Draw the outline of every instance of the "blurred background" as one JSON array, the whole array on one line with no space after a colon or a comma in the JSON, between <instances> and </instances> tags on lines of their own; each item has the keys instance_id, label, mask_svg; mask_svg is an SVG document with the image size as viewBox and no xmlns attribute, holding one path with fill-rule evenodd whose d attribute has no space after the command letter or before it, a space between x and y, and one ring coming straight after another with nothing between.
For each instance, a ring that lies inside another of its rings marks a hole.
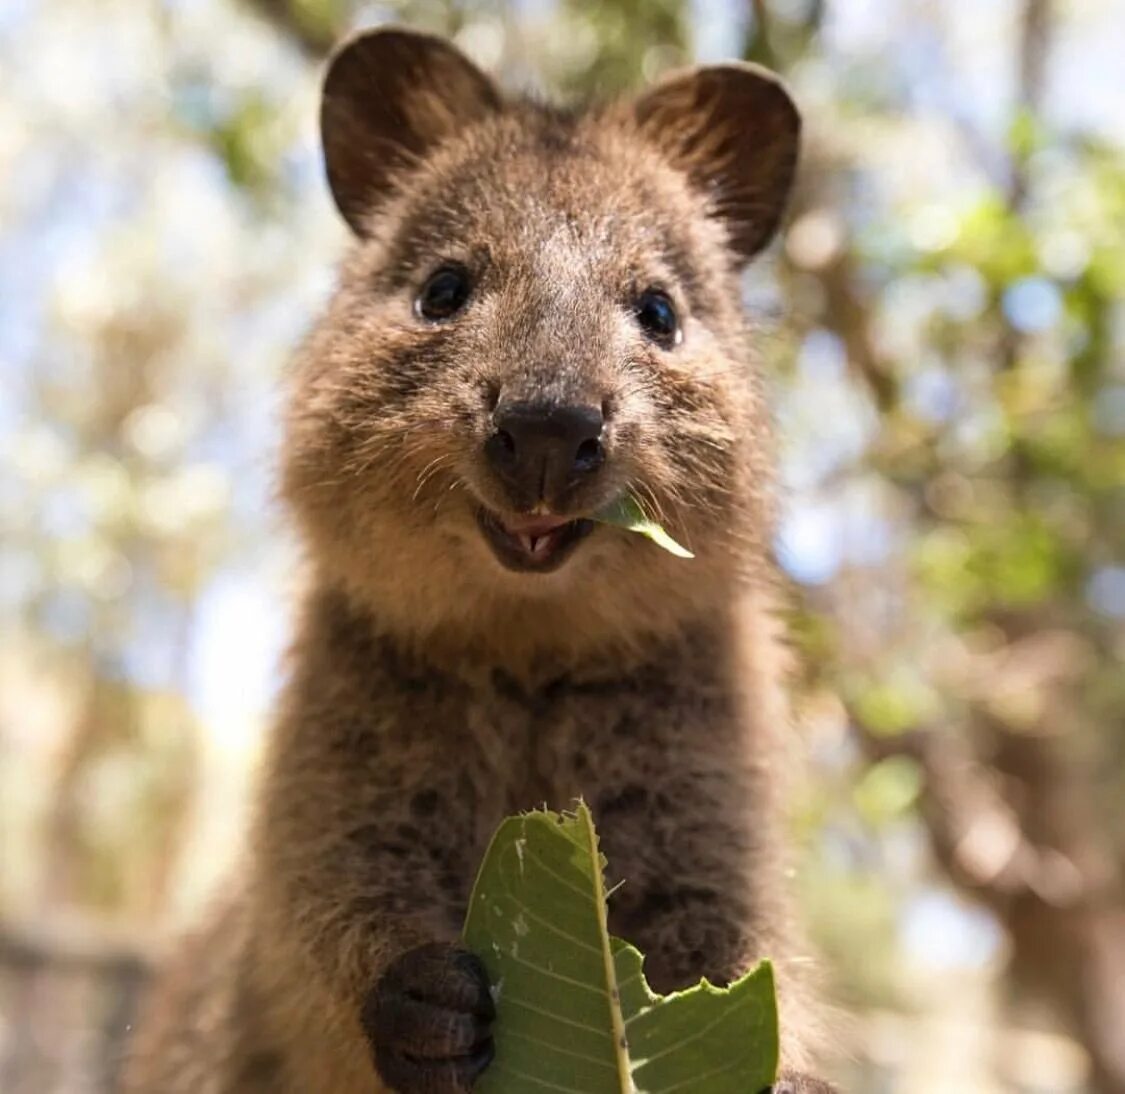
<instances>
[{"instance_id":1,"label":"blurred background","mask_svg":"<svg viewBox=\"0 0 1125 1094\"><path fill-rule=\"evenodd\" d=\"M1125 10L1110 0L835 0L402 0L3 0L0 24L0 1092L26 1094L110 1089L135 995L158 937L193 914L236 851L247 786L278 680L294 548L271 496L279 374L331 280L345 237L323 185L315 125L320 63L334 39L349 28L392 19L448 34L511 87L569 97L620 92L689 61L746 56L784 72L808 118L802 179L786 233L745 282L783 435L784 516L776 550L790 581L793 632L803 663L795 700L810 770L793 803L802 852L796 877L834 997L852 1015L839 1082L847 1093L1125 1092L1125 217Z\"/></svg>"}]
</instances>

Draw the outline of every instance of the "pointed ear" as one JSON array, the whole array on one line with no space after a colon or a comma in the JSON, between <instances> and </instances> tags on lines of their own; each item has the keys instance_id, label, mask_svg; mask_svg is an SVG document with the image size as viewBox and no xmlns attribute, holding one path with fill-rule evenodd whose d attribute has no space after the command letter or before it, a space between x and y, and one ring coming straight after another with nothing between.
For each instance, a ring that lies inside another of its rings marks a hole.
<instances>
[{"instance_id":1,"label":"pointed ear","mask_svg":"<svg viewBox=\"0 0 1125 1094\"><path fill-rule=\"evenodd\" d=\"M419 161L441 141L501 106L501 98L493 83L454 47L439 38L399 29L382 29L362 33L342 45L330 60L323 87L321 110L321 133L329 184L337 206L358 236L366 234L366 217L392 188L398 173Z\"/></svg>"},{"instance_id":2,"label":"pointed ear","mask_svg":"<svg viewBox=\"0 0 1125 1094\"><path fill-rule=\"evenodd\" d=\"M732 246L743 263L767 245L777 231L793 181L798 155L800 117L792 100L776 76L753 64L733 63L695 69L669 78L641 96L634 105L634 116L642 131L710 199L712 215L726 223Z\"/></svg>"}]
</instances>

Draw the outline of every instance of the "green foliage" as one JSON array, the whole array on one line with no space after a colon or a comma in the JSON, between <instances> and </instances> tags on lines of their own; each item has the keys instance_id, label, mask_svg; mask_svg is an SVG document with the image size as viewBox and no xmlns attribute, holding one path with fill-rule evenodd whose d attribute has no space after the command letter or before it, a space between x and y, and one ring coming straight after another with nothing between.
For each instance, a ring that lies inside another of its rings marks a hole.
<instances>
[{"instance_id":1,"label":"green foliage","mask_svg":"<svg viewBox=\"0 0 1125 1094\"><path fill-rule=\"evenodd\" d=\"M644 536L665 550L679 558L689 559L695 557L692 553L674 540L661 525L649 516L636 498L629 494L623 494L615 503L595 514L593 519L599 522L617 526Z\"/></svg>"},{"instance_id":2,"label":"green foliage","mask_svg":"<svg viewBox=\"0 0 1125 1094\"><path fill-rule=\"evenodd\" d=\"M483 1094L522 1094L539 1089L587 1094L746 1094L767 1088L775 1078L778 1054L777 1020L772 971L766 963L723 990L706 982L664 998L652 992L643 978L641 953L608 934L603 862L589 809L580 802L574 815L536 812L508 819L498 829L478 874L463 934L465 945L481 957L488 971L498 1012L495 1028L496 1058L476 1087Z\"/></svg>"},{"instance_id":3,"label":"green foliage","mask_svg":"<svg viewBox=\"0 0 1125 1094\"><path fill-rule=\"evenodd\" d=\"M574 68L562 77L563 88L585 97L592 93L608 96L634 90L646 79L651 79L687 61L686 43L687 31L684 6L679 0L619 0L611 4L599 0L566 0L563 17L569 25L569 38L586 42L587 50L577 56Z\"/></svg>"},{"instance_id":4,"label":"green foliage","mask_svg":"<svg viewBox=\"0 0 1125 1094\"><path fill-rule=\"evenodd\" d=\"M262 138L267 126L274 116L273 108L259 95L250 93L242 99L231 113L216 124L210 134L212 143L225 166L231 181L235 186L251 189L261 188L272 176L274 158Z\"/></svg>"},{"instance_id":5,"label":"green foliage","mask_svg":"<svg viewBox=\"0 0 1125 1094\"><path fill-rule=\"evenodd\" d=\"M922 787L923 775L917 763L907 756L892 756L874 764L862 775L853 792L853 796L859 815L873 825L881 825L905 815L916 802Z\"/></svg>"}]
</instances>

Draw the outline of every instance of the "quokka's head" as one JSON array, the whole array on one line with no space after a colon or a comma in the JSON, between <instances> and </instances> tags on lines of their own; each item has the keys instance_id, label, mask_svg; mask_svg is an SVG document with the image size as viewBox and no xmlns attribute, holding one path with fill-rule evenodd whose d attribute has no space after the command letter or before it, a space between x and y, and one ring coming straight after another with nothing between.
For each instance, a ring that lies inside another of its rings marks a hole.
<instances>
[{"instance_id":1,"label":"quokka's head","mask_svg":"<svg viewBox=\"0 0 1125 1094\"><path fill-rule=\"evenodd\" d=\"M745 63L703 67L672 76L634 99L570 113L503 97L491 81L449 43L430 37L391 28L362 34L339 49L326 72L321 120L328 179L337 204L356 236L334 297L296 368L284 481L322 573L424 630L479 621L485 629L532 617L549 629L613 619L652 624L672 606L701 602L759 551L768 520L769 447L740 299L739 271L774 235L793 179L800 121L791 100L771 74ZM647 539L591 518L627 495L696 555L692 560L673 558Z\"/></svg>"}]
</instances>

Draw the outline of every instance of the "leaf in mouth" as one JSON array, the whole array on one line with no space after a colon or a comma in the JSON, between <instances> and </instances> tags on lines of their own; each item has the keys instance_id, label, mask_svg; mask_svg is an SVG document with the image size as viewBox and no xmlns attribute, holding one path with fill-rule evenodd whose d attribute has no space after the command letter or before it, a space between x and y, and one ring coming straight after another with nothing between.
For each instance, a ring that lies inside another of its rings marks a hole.
<instances>
[{"instance_id":1,"label":"leaf in mouth","mask_svg":"<svg viewBox=\"0 0 1125 1094\"><path fill-rule=\"evenodd\" d=\"M624 493L613 503L593 515L591 519L599 522L624 528L645 536L662 548L677 557L690 559L695 557L692 553L673 539L661 525L651 519L645 512L635 497L629 493Z\"/></svg>"}]
</instances>

